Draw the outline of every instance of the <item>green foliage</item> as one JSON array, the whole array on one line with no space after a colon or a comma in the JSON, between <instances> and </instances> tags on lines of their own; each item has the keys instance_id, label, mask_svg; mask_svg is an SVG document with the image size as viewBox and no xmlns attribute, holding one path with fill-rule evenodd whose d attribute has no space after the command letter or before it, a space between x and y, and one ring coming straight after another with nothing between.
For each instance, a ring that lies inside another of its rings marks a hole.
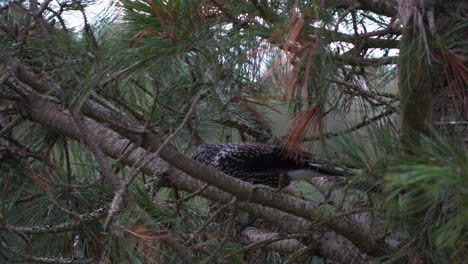
<instances>
[{"instance_id":1,"label":"green foliage","mask_svg":"<svg viewBox=\"0 0 468 264\"><path fill-rule=\"evenodd\" d=\"M367 197L371 207L383 214L390 225L389 234L398 234L403 241L399 246L400 250L387 258L386 263L403 263L409 259L417 259L429 263L463 263L466 253L465 240L468 234L467 224L468 218L467 210L468 200L468 153L466 148L453 146L434 131L431 136L420 135L420 140L418 144L402 143L396 135L392 135L387 128L370 127L365 136L357 134L340 136L338 140L344 162L353 166L357 175L348 181L348 189L354 193L359 190Z\"/></svg>"},{"instance_id":2,"label":"green foliage","mask_svg":"<svg viewBox=\"0 0 468 264\"><path fill-rule=\"evenodd\" d=\"M468 151L455 148L436 135L430 138L423 136L423 144L407 146L407 154L396 156L390 165L386 177L387 181L386 188L388 193L387 200L388 211L395 222L395 228L409 235L409 254L423 256L425 260L431 263L452 263L457 261L462 261L464 252L463 244L468 232L466 225L468 221L467 207L468 203L468 187L466 179L468 179Z\"/></svg>"}]
</instances>

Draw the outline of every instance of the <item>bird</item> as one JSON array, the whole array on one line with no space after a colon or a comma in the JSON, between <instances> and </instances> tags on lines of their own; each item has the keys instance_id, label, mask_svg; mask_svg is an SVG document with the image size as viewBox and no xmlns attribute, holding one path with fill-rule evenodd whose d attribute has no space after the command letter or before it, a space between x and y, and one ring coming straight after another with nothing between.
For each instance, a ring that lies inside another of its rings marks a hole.
<instances>
[{"instance_id":1,"label":"bird","mask_svg":"<svg viewBox=\"0 0 468 264\"><path fill-rule=\"evenodd\" d=\"M191 153L191 158L206 166L212 167L228 175L243 181L258 185L264 185L275 188L281 189L290 185L291 181L300 180L306 180L312 177L331 176L351 176L352 174L332 168L328 168L320 165L307 162L302 162L287 155L294 150L288 147L259 143L241 142L239 143L207 144L198 145ZM309 152L301 151L298 156L304 157L304 160L310 160L312 156Z\"/></svg>"}]
</instances>

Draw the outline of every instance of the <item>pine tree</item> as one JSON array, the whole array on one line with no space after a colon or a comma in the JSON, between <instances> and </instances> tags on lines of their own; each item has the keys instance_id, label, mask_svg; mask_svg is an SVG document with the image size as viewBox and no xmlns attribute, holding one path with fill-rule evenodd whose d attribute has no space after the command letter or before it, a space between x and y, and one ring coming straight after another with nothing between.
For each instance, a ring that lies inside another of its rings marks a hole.
<instances>
[{"instance_id":1,"label":"pine tree","mask_svg":"<svg viewBox=\"0 0 468 264\"><path fill-rule=\"evenodd\" d=\"M342 263L462 263L466 255L468 167L467 140L467 3L457 0L443 2L415 0L383 1L311 1L127 0L111 2L96 18L90 15L100 1L13 1L0 1L0 185L2 189L0 203L0 262L53 263L303 263L308 261ZM201 143L249 141L288 146L295 151L285 154L300 159L301 148L314 154L312 162L351 172L353 177L316 177L292 187L294 194L251 185L189 159L190 150ZM250 227L242 228L247 214L257 217ZM73 29L70 16L79 17L81 24Z\"/></svg>"}]
</instances>

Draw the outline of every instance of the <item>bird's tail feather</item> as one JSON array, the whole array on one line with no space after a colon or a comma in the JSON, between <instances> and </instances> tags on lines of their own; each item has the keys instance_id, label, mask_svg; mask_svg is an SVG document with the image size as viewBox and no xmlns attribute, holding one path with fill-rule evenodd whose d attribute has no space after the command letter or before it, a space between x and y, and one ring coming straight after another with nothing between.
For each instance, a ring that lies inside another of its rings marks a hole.
<instances>
[{"instance_id":1,"label":"bird's tail feather","mask_svg":"<svg viewBox=\"0 0 468 264\"><path fill-rule=\"evenodd\" d=\"M313 164L306 164L308 165L304 168L289 170L287 173L288 177L292 180L307 180L314 177L335 176L353 176L353 174L343 171L331 168L327 168L319 165Z\"/></svg>"},{"instance_id":2,"label":"bird's tail feather","mask_svg":"<svg viewBox=\"0 0 468 264\"><path fill-rule=\"evenodd\" d=\"M307 165L307 169L308 168L322 174L330 176L344 176L344 177L348 176L352 176L355 175L344 171L331 168L324 167L320 165L316 164L308 163Z\"/></svg>"}]
</instances>

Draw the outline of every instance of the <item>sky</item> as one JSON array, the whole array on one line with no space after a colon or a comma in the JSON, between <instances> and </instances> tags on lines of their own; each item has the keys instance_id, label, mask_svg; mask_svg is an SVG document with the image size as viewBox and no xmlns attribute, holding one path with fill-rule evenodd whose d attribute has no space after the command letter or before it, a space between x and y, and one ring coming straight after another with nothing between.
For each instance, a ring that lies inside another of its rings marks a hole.
<instances>
[{"instance_id":1,"label":"sky","mask_svg":"<svg viewBox=\"0 0 468 264\"><path fill-rule=\"evenodd\" d=\"M96 3L90 6L85 9L86 14L89 21L92 25L93 20L97 19L106 9L106 8L110 7L113 1L111 0L97 0ZM63 18L70 29L74 28L73 29L78 31L81 30L84 24L83 21L83 17L81 13L76 11L71 11L63 14Z\"/></svg>"}]
</instances>

